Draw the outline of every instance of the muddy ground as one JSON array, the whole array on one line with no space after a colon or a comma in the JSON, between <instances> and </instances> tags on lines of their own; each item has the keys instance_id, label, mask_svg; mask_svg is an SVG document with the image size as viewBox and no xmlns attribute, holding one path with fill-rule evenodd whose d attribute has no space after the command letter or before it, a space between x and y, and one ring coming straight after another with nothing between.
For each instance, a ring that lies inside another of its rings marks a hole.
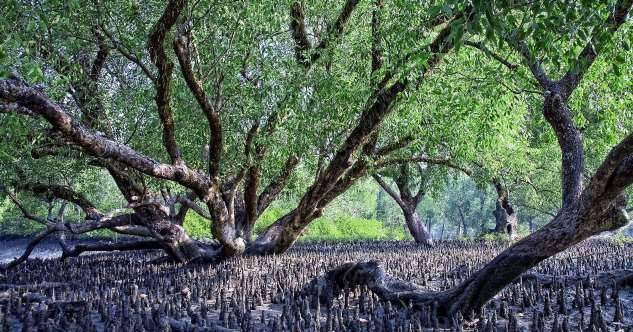
<instances>
[{"instance_id":1,"label":"muddy ground","mask_svg":"<svg viewBox=\"0 0 633 332\"><path fill-rule=\"evenodd\" d=\"M401 242L379 242L299 245L283 256L235 258L215 265L193 266L157 265L150 262L162 254L156 252L95 254L61 261L57 259L33 260L0 276L0 331L228 331L408 331L457 330L480 331L629 331L633 325L633 296L629 288L616 286L611 282L594 282L592 278L601 272L633 270L633 246L601 240L586 242L542 263L533 271L559 278L552 284L536 284L521 280L505 290L472 320L455 317L449 322L436 315L434 308L407 308L400 304L384 303L364 288L356 289L327 303L320 303L312 296L301 294L304 284L345 261L379 260L389 274L414 282L429 291L443 291L461 282L507 246L503 243L465 242L442 242L432 249ZM0 242L2 260L15 256L26 243L20 239ZM47 242L34 253L40 258L58 257L60 253L54 242ZM565 281L572 276L583 276L582 281Z\"/></svg>"}]
</instances>

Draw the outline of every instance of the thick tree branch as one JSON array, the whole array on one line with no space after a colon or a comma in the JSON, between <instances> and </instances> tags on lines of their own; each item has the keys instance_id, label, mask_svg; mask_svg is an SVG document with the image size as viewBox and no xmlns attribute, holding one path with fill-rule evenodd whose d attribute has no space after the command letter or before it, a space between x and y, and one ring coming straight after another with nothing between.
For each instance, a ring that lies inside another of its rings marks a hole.
<instances>
[{"instance_id":1,"label":"thick tree branch","mask_svg":"<svg viewBox=\"0 0 633 332\"><path fill-rule=\"evenodd\" d=\"M360 123L355 127L323 173L319 180L313 184L302 200L304 204L315 206L323 195L332 189L338 180L353 164L353 156L356 151L365 144L385 117L389 112L399 93L405 89L406 85L404 82L397 82L387 89L379 91L373 104L362 113ZM306 210L312 210L311 207Z\"/></svg>"},{"instance_id":2,"label":"thick tree branch","mask_svg":"<svg viewBox=\"0 0 633 332\"><path fill-rule=\"evenodd\" d=\"M378 86L377 90L368 100L367 106L362 113L358 124L350 133L329 164L308 189L301 199L297 207L268 228L249 249L253 252L284 252L296 239L296 235L300 233L314 217L318 215L323 207L323 200L336 195L329 195L332 190L338 187L338 183L341 179L354 165L354 155L368 142L383 120L390 112L400 92L404 91L409 84L408 80L402 79L388 86L387 85L393 76L393 73L387 73ZM439 63L443 56L452 49L456 41L451 39L452 24L448 24L425 49L429 55L423 67L426 73ZM274 242L274 246L270 245Z\"/></svg>"},{"instance_id":3,"label":"thick tree branch","mask_svg":"<svg viewBox=\"0 0 633 332\"><path fill-rule=\"evenodd\" d=\"M408 164L401 164L399 168L398 175L395 179L396 184L400 193L401 198L408 203L411 201L413 195L411 193L409 186L410 177Z\"/></svg>"},{"instance_id":4,"label":"thick tree branch","mask_svg":"<svg viewBox=\"0 0 633 332\"><path fill-rule=\"evenodd\" d=\"M49 46L48 56L53 64L60 73L73 79L69 90L80 109L82 115L81 119L83 125L90 129L103 131L106 138L113 139L112 129L108 119L104 118L106 114L98 89L98 80L105 63L104 57L108 48L101 33L111 38L106 29L102 27L101 31L93 31L97 37L97 43L99 50L90 70L86 67L83 72L77 73L72 70L73 66L62 56L57 51L53 46ZM142 175L138 172L114 161L97 160L94 164L108 170L125 198L129 201L137 199L145 195L145 185L139 186L143 181ZM52 131L48 136L51 142L42 148L32 148L32 154L35 158L58 153L62 147L71 145L71 141L61 136L58 132ZM56 59L51 56L57 54Z\"/></svg>"},{"instance_id":5,"label":"thick tree branch","mask_svg":"<svg viewBox=\"0 0 633 332\"><path fill-rule=\"evenodd\" d=\"M38 91L14 79L0 80L0 101L15 103L43 116L53 127L57 131L67 139L80 147L89 154L99 158L115 160L151 176L174 181L193 190L205 197L210 186L210 180L200 173L191 170L183 165L172 165L162 164L146 156L139 153L125 145L115 142L84 127L75 121L56 104L52 102Z\"/></svg>"},{"instance_id":6,"label":"thick tree branch","mask_svg":"<svg viewBox=\"0 0 633 332\"><path fill-rule=\"evenodd\" d=\"M99 31L95 29L94 33L97 39L99 49L97 53L89 74L89 78L94 82L98 81L98 79L105 65L107 58L110 53L110 49L106 43L103 36Z\"/></svg>"},{"instance_id":7,"label":"thick tree branch","mask_svg":"<svg viewBox=\"0 0 633 332\"><path fill-rule=\"evenodd\" d=\"M217 103L212 102L205 93L203 85L194 72L191 60L190 49L192 43L191 38L190 23L185 23L180 27L177 35L174 41L174 47L183 75L188 86L206 117L209 127L210 132L209 147L209 171L212 178L217 178L220 174L220 164L223 145L222 127L219 113L219 109L216 108ZM221 88L216 91L217 96L216 99L221 98ZM223 80L220 76L219 81Z\"/></svg>"},{"instance_id":8,"label":"thick tree branch","mask_svg":"<svg viewBox=\"0 0 633 332\"><path fill-rule=\"evenodd\" d=\"M633 134L630 134L617 145L613 147L603 162L597 170L591 180L590 185L593 191L599 195L603 195L608 191L617 192L617 190L613 191L612 186L616 176L622 174L622 165L626 166L626 159L631 157L633 154Z\"/></svg>"},{"instance_id":9,"label":"thick tree branch","mask_svg":"<svg viewBox=\"0 0 633 332\"><path fill-rule=\"evenodd\" d=\"M607 44L611 42L612 37L619 28L626 20L633 4L633 0L619 0L616 4L614 9L606 20L604 27L594 28L591 38L580 53L572 66L559 82L564 88L564 99L568 99L576 88L581 82L584 75L594 62L600 52Z\"/></svg>"},{"instance_id":10,"label":"thick tree branch","mask_svg":"<svg viewBox=\"0 0 633 332\"><path fill-rule=\"evenodd\" d=\"M312 47L308 37L308 35L305 24L305 15L303 5L298 0L291 5L290 16L291 18L290 27L295 44L295 56L298 63L306 67L310 67L310 61L308 57L308 53Z\"/></svg>"},{"instance_id":11,"label":"thick tree branch","mask_svg":"<svg viewBox=\"0 0 633 332\"><path fill-rule=\"evenodd\" d=\"M140 220L136 214L122 214L121 215L111 216L103 216L96 220L91 220L79 223L66 223L64 230L74 234L82 234L101 229L110 229L118 227L123 227L132 226L140 224Z\"/></svg>"},{"instance_id":12,"label":"thick tree branch","mask_svg":"<svg viewBox=\"0 0 633 332\"><path fill-rule=\"evenodd\" d=\"M163 249L159 242L155 240L142 240L140 241L116 242L85 243L76 245L68 250L63 252L62 259L65 259L69 257L76 257L85 252L110 251L123 251L142 250Z\"/></svg>"},{"instance_id":13,"label":"thick tree branch","mask_svg":"<svg viewBox=\"0 0 633 332\"><path fill-rule=\"evenodd\" d=\"M291 155L286 161L281 171L266 187L260 194L257 199L257 214L258 216L262 214L287 185L294 171L300 160L297 156Z\"/></svg>"},{"instance_id":14,"label":"thick tree branch","mask_svg":"<svg viewBox=\"0 0 633 332\"><path fill-rule=\"evenodd\" d=\"M14 103L8 103L0 102L0 113L3 113L8 114L13 113L27 116L35 118L39 117L38 113L33 112L27 108L23 107L20 106Z\"/></svg>"},{"instance_id":15,"label":"thick tree branch","mask_svg":"<svg viewBox=\"0 0 633 332\"><path fill-rule=\"evenodd\" d=\"M571 205L580 197L583 187L584 161L584 153L581 132L574 126L572 115L561 95L554 91L546 94L543 111L544 116L554 130L558 140L562 153L562 175L561 179L562 183L562 202L563 206Z\"/></svg>"},{"instance_id":16,"label":"thick tree branch","mask_svg":"<svg viewBox=\"0 0 633 332\"><path fill-rule=\"evenodd\" d=\"M291 19L290 28L292 32L292 36L295 42L295 56L299 64L303 65L304 67L309 68L320 59L322 55L328 48L332 44L341 36L348 21L357 5L360 0L346 0L346 1L338 16L336 21L330 25L325 37L313 49L309 41L305 23L305 16L304 9L300 2L294 2L291 7L290 14Z\"/></svg>"},{"instance_id":17,"label":"thick tree branch","mask_svg":"<svg viewBox=\"0 0 633 332\"><path fill-rule=\"evenodd\" d=\"M120 226L115 226L108 229L114 232L119 234L136 236L143 237L152 237L153 233L146 227L137 225L124 225Z\"/></svg>"},{"instance_id":18,"label":"thick tree branch","mask_svg":"<svg viewBox=\"0 0 633 332\"><path fill-rule=\"evenodd\" d=\"M155 100L163 129L163 141L166 149L173 165L183 165L182 155L175 139L175 128L170 103L170 91L174 64L169 59L165 51L165 39L167 34L174 25L182 10L185 8L186 0L170 0L160 18L154 25L147 43L147 47L152 61L157 68L158 72L158 76L155 84L156 92Z\"/></svg>"},{"instance_id":19,"label":"thick tree branch","mask_svg":"<svg viewBox=\"0 0 633 332\"><path fill-rule=\"evenodd\" d=\"M245 180L243 197L244 201L245 210L247 217L249 221L256 220L257 216L259 215L258 211L258 196L257 192L259 188L261 179L261 164L255 164L248 169L248 173Z\"/></svg>"},{"instance_id":20,"label":"thick tree branch","mask_svg":"<svg viewBox=\"0 0 633 332\"><path fill-rule=\"evenodd\" d=\"M318 295L321 303L326 304L331 304L332 300L339 296L346 289L354 289L360 286L365 286L383 300L392 302L401 305L412 304L418 306L429 305L436 301L441 300L443 293L427 293L420 290L419 286L412 283L388 276L385 272L383 267L376 261L365 261L357 263L346 263L336 268L329 271L324 275L314 279L303 287L302 294Z\"/></svg>"},{"instance_id":21,"label":"thick tree branch","mask_svg":"<svg viewBox=\"0 0 633 332\"><path fill-rule=\"evenodd\" d=\"M530 69L545 91L545 98L543 112L546 119L555 131L562 154L562 193L563 207L568 206L577 201L583 191L584 165L584 154L581 134L574 124L572 115L567 105L567 101L597 56L599 51L610 41L610 37L624 22L633 3L631 0L619 0L614 11L605 22L606 29L595 28L593 37L580 54L573 68L558 82L553 82L549 80L537 61L531 62ZM533 61L525 43L520 43L518 49L528 62ZM603 165L599 171L601 178L618 162L613 165ZM595 186L599 181L591 180Z\"/></svg>"},{"instance_id":22,"label":"thick tree branch","mask_svg":"<svg viewBox=\"0 0 633 332\"><path fill-rule=\"evenodd\" d=\"M633 183L633 153L621 162L621 163L614 173L614 174L610 181L609 188L607 193L606 198L616 197L622 194L623 191Z\"/></svg>"}]
</instances>

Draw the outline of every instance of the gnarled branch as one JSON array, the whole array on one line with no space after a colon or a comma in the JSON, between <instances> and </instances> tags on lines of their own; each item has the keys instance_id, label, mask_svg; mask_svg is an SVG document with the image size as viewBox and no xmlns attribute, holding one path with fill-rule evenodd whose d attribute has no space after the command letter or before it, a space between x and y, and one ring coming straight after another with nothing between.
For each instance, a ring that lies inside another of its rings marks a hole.
<instances>
[{"instance_id":1,"label":"gnarled branch","mask_svg":"<svg viewBox=\"0 0 633 332\"><path fill-rule=\"evenodd\" d=\"M222 127L218 108L219 104L218 100L221 100L221 85L222 77L219 77L216 92L216 102L211 101L207 96L202 83L195 74L192 65L190 51L191 38L190 23L185 23L180 27L177 35L174 41L174 47L183 75L188 86L206 117L209 127L210 132L209 145L209 172L212 178L218 177L220 172L220 163L223 146Z\"/></svg>"},{"instance_id":2,"label":"gnarled branch","mask_svg":"<svg viewBox=\"0 0 633 332\"><path fill-rule=\"evenodd\" d=\"M584 75L593 63L602 49L611 41L611 37L625 21L633 4L633 0L619 0L616 4L614 9L608 17L603 28L595 28L590 39L575 60L572 66L559 82L564 86L564 98L568 99L572 93L580 83Z\"/></svg>"},{"instance_id":3,"label":"gnarled branch","mask_svg":"<svg viewBox=\"0 0 633 332\"><path fill-rule=\"evenodd\" d=\"M257 202L257 215L261 215L272 202L286 186L289 181L292 174L298 164L300 160L297 156L291 155L286 161L283 167L281 172L268 184L258 197Z\"/></svg>"},{"instance_id":4,"label":"gnarled branch","mask_svg":"<svg viewBox=\"0 0 633 332\"><path fill-rule=\"evenodd\" d=\"M76 257L85 252L112 251L122 251L143 250L162 249L162 248L159 242L155 240L143 240L139 241L115 242L84 243L78 244L64 251L62 255L62 259L65 259L69 257Z\"/></svg>"},{"instance_id":5,"label":"gnarled branch","mask_svg":"<svg viewBox=\"0 0 633 332\"><path fill-rule=\"evenodd\" d=\"M173 165L180 165L184 164L180 150L175 139L175 128L170 103L170 91L174 64L169 59L166 54L164 42L167 34L171 29L185 6L186 0L170 0L159 20L154 25L147 43L147 47L152 61L158 70L158 76L155 83L156 93L155 100L163 129L163 142Z\"/></svg>"},{"instance_id":6,"label":"gnarled branch","mask_svg":"<svg viewBox=\"0 0 633 332\"><path fill-rule=\"evenodd\" d=\"M136 151L125 145L118 143L88 129L75 121L56 104L34 88L28 86L21 82L14 79L0 80L0 101L12 102L27 108L43 117L64 137L95 157L117 161L144 173L156 177L174 181L196 191L198 194L205 195L210 187L210 182L208 178L197 172L191 170L183 165L172 165L162 164Z\"/></svg>"}]
</instances>

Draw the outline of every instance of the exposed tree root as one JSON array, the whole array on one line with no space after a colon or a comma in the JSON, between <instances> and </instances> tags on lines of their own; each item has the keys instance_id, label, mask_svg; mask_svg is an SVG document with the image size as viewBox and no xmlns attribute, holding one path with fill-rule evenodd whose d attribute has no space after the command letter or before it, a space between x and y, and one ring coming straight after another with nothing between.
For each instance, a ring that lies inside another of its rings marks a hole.
<instances>
[{"instance_id":1,"label":"exposed tree root","mask_svg":"<svg viewBox=\"0 0 633 332\"><path fill-rule=\"evenodd\" d=\"M357 263L346 263L337 268L331 270L324 275L314 279L303 287L302 292L306 294L317 294L320 300L324 304L330 304L334 298L341 294L346 289L352 289L359 286L365 286L377 295L384 300L400 304L410 304L416 306L427 306L437 302L441 302L445 296L442 292L423 292L418 285L392 277L388 276L378 261L371 260Z\"/></svg>"},{"instance_id":2,"label":"exposed tree root","mask_svg":"<svg viewBox=\"0 0 633 332\"><path fill-rule=\"evenodd\" d=\"M454 289L442 292L431 292L423 291L418 285L389 276L379 262L373 260L356 263L349 262L329 271L323 275L312 280L304 286L302 293L306 295L316 295L322 304L330 305L334 299L346 291L361 286L365 286L383 300L399 305L403 305L418 308L427 308L432 307L441 318L446 322L452 321L457 311L451 309L456 299ZM563 282L567 284L575 282L583 282L584 287L598 284L607 286L615 284L618 288L633 287L633 270L614 270L612 271L602 272L595 276L559 277L535 273L527 273L521 276L523 281L536 282L547 288L557 282Z\"/></svg>"}]
</instances>

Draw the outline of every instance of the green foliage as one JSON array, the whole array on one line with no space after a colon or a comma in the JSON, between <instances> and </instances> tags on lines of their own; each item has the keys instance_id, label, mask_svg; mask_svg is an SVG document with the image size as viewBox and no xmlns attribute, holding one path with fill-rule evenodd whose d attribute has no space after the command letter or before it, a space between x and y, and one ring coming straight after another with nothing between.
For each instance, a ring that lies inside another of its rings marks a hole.
<instances>
[{"instance_id":1,"label":"green foliage","mask_svg":"<svg viewBox=\"0 0 633 332\"><path fill-rule=\"evenodd\" d=\"M333 218L319 218L309 225L300 241L343 241L366 240L400 240L411 239L402 226L394 228L387 227L384 223L374 219L367 219L341 216Z\"/></svg>"},{"instance_id":2,"label":"green foliage","mask_svg":"<svg viewBox=\"0 0 633 332\"><path fill-rule=\"evenodd\" d=\"M403 240L410 239L410 236L404 228L402 224L393 227L381 221L374 219L368 219L346 215L326 216L319 218L310 224L299 241L343 241L366 240ZM289 211L278 207L273 207L268 209L259 219L255 226L255 233L258 234L264 231L269 225ZM362 205L363 201L357 201L356 204Z\"/></svg>"},{"instance_id":3,"label":"green foliage","mask_svg":"<svg viewBox=\"0 0 633 332\"><path fill-rule=\"evenodd\" d=\"M285 209L280 207L270 207L263 213L257 221L254 228L254 234L261 234L269 226L278 219L288 212L289 212L289 209Z\"/></svg>"},{"instance_id":4,"label":"green foliage","mask_svg":"<svg viewBox=\"0 0 633 332\"><path fill-rule=\"evenodd\" d=\"M619 244L633 244L633 236L627 235L623 233L619 232L618 233L608 238L609 240Z\"/></svg>"},{"instance_id":5,"label":"green foliage","mask_svg":"<svg viewBox=\"0 0 633 332\"><path fill-rule=\"evenodd\" d=\"M207 239L211 238L211 230L209 226L211 222L195 213L192 212L187 214L184 221L183 226L185 230L189 236L195 239Z\"/></svg>"},{"instance_id":6,"label":"green foliage","mask_svg":"<svg viewBox=\"0 0 633 332\"><path fill-rule=\"evenodd\" d=\"M381 31L386 64L374 76L392 72L395 79L406 77L417 84L402 95L376 135L380 146L411 136L414 142L392 156L405 158L422 154L450 160L474 171L472 180L444 167L433 167L416 181L429 190L417 212L430 224L434 237L470 236L490 227L495 195L490 186L491 178L503 178L519 211L521 233L527 220L542 225L560 205L560 152L552 130L540 113L543 93L535 91L533 79L524 65L511 71L482 51L464 45L447 55L438 66L421 80L419 76L428 54L421 49L436 36L439 28L423 26L441 15L449 16L469 5L475 6L471 21L452 24L451 38L478 41L509 62L520 64L522 59L507 45L514 40L523 40L555 80L574 64L572 60L610 12L614 1L543 1L527 2L446 0L420 2L399 0L383 4ZM320 153L329 158L354 126L374 88L370 75L372 1L360 2L344 33L310 70L296 64L293 40L288 30L290 1L221 2L206 0L189 3L184 15L194 23L193 40L197 45L195 68L209 96L215 96L217 76L224 77L222 120L224 139L223 171L227 176L255 161L241 153L248 128L259 121L262 129L273 117L279 120L275 134L256 136L255 143L268 150L262 162L262 188L278 173L291 153L303 157L281 200L265 212L255 226L256 234L289 211L313 180ZM81 121L81 113L73 102L68 83L83 77L97 50L95 28L112 35L106 40L112 51L99 84L100 96L106 110L105 120L114 127L113 139L160 161L167 160L154 100L154 87L141 68L127 60L126 55L139 58L141 63L150 64L146 48L149 31L164 9L165 1L106 1L83 7L81 1L9 1L1 4L0 41L0 79L15 70L31 83L39 83L51 98L62 102L72 116ZM633 57L628 56L632 40L631 23L626 24L602 53L570 100L575 120L583 132L588 171L595 170L613 145L633 129ZM0 113L0 182L10 184L25 180L68 185L88 196L104 213L123 206L123 200L108 173L91 166L81 151L65 149L56 157L33 159L29 149L47 142L46 122ZM371 180L363 180L329 205L324 215L306 230L305 239L404 238L400 210ZM178 141L188 166L205 171L201 150L208 141L208 125L175 65L171 102ZM317 45L339 12L342 2L303 1L310 42ZM22 221L6 199L0 202L1 232L30 232L38 227ZM193 237L210 237L208 221L190 212L184 226ZM25 201L30 211L45 213L40 200ZM149 189L172 185L145 177ZM172 48L167 48L168 57L175 60ZM70 210L68 220L80 215ZM401 64L411 54L411 63ZM173 40L173 30L166 40Z\"/></svg>"}]
</instances>

